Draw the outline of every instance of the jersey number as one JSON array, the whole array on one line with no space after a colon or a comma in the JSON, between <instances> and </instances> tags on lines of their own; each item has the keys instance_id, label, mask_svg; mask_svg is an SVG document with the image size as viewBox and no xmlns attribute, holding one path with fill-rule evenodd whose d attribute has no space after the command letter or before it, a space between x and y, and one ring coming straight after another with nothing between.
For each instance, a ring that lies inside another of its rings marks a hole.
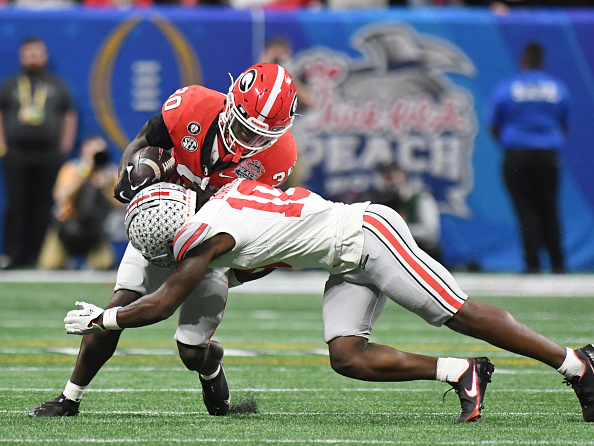
<instances>
[{"instance_id":1,"label":"jersey number","mask_svg":"<svg viewBox=\"0 0 594 446\"><path fill-rule=\"evenodd\" d=\"M264 198L270 201L263 202L247 199L231 197L227 198L227 201L232 208L240 210L244 208L248 208L285 215L287 217L300 217L304 204L295 202L310 195L309 191L300 187L290 189L286 192L261 185L254 185L244 181L238 186L237 191L245 195Z\"/></svg>"},{"instance_id":2,"label":"jersey number","mask_svg":"<svg viewBox=\"0 0 594 446\"><path fill-rule=\"evenodd\" d=\"M187 91L188 87L184 87L177 90L168 98L163 107L163 111L168 111L176 108L180 106L181 104L182 98L180 95Z\"/></svg>"}]
</instances>

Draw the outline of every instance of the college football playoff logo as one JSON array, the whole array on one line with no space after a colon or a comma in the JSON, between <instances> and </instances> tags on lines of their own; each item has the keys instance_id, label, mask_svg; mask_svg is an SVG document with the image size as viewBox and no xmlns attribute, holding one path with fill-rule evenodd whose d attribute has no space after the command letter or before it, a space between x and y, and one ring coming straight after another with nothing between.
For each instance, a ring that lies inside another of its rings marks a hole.
<instances>
[{"instance_id":1,"label":"college football playoff logo","mask_svg":"<svg viewBox=\"0 0 594 446\"><path fill-rule=\"evenodd\" d=\"M184 149L190 152L193 152L197 150L198 146L198 144L195 138L188 136L187 136L182 139L181 144Z\"/></svg>"}]
</instances>

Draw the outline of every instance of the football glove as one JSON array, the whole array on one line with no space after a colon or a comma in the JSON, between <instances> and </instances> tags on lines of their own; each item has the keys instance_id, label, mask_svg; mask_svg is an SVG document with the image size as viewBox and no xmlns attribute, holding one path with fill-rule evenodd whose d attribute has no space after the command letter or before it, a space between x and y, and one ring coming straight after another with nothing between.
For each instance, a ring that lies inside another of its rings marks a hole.
<instances>
[{"instance_id":1,"label":"football glove","mask_svg":"<svg viewBox=\"0 0 594 446\"><path fill-rule=\"evenodd\" d=\"M119 201L123 203L129 203L137 193L145 187L151 184L151 180L147 177L141 185L133 186L130 180L130 172L133 166L128 165L125 173L121 175L114 189L114 197Z\"/></svg>"},{"instance_id":2,"label":"football glove","mask_svg":"<svg viewBox=\"0 0 594 446\"><path fill-rule=\"evenodd\" d=\"M89 303L77 301L75 304L81 309L77 310L70 310L64 320L66 331L69 334L84 335L103 331L105 330L94 322L105 310L101 308Z\"/></svg>"}]
</instances>

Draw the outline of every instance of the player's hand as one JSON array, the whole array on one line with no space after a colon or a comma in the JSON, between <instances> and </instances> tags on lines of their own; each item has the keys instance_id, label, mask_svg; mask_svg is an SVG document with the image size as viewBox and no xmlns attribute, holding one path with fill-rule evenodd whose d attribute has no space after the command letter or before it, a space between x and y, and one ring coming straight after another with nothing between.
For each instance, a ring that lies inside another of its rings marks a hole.
<instances>
[{"instance_id":1,"label":"player's hand","mask_svg":"<svg viewBox=\"0 0 594 446\"><path fill-rule=\"evenodd\" d=\"M114 197L119 201L123 203L129 203L138 191L133 188L129 178L129 174L128 170L123 174L121 175L114 189Z\"/></svg>"},{"instance_id":2,"label":"player's hand","mask_svg":"<svg viewBox=\"0 0 594 446\"><path fill-rule=\"evenodd\" d=\"M94 322L105 310L101 308L89 303L77 301L75 304L81 309L77 310L70 310L64 320L66 331L69 334L85 335L102 331L105 330Z\"/></svg>"}]
</instances>

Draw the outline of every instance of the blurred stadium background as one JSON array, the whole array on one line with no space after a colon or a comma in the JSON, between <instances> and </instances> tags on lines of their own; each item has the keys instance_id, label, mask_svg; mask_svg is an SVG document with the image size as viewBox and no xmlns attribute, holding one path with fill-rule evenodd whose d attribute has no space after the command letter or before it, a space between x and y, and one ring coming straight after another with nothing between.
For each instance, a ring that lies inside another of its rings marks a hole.
<instances>
[{"instance_id":1,"label":"blurred stadium background","mask_svg":"<svg viewBox=\"0 0 594 446\"><path fill-rule=\"evenodd\" d=\"M594 271L594 191L591 172L594 164L592 113L594 109L594 9L513 9L501 16L485 8L452 7L337 10L324 9L292 11L165 7L134 9L90 9L79 7L41 11L8 6L0 9L0 79L18 71L17 50L21 41L32 34L46 40L51 54L51 70L69 82L80 114L79 141L93 133L106 135L115 158L151 115L158 113L163 102L180 86L196 83L224 92L230 87L229 74L236 76L257 61L268 40L281 35L291 43L294 52L290 70L315 92L319 101L312 107L302 109L294 130L301 156L290 184L304 185L326 197L343 199L363 193L379 181L378 166L394 160L430 187L441 208L443 263L453 270L513 273L523 271L520 243L514 214L500 174L502 155L485 125L487 97L497 82L516 71L520 51L528 41L540 40L547 49L547 70L569 84L574 99L571 131L564 157L560 206L568 271L576 274ZM0 177L0 213L4 208L4 188ZM124 241L117 242L121 254Z\"/></svg>"}]
</instances>

